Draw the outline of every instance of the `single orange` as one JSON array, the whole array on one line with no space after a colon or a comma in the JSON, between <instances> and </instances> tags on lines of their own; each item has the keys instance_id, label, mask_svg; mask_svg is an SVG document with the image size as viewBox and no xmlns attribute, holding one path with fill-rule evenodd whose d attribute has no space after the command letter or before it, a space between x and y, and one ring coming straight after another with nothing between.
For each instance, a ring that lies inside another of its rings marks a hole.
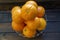
<instances>
[{"instance_id":1,"label":"single orange","mask_svg":"<svg viewBox=\"0 0 60 40\"><path fill-rule=\"evenodd\" d=\"M20 6L14 6L11 11L12 15L13 14L15 10L20 9L21 9Z\"/></svg>"},{"instance_id":2,"label":"single orange","mask_svg":"<svg viewBox=\"0 0 60 40\"><path fill-rule=\"evenodd\" d=\"M26 4L30 4L36 6L34 7L38 7L37 3L35 1L29 0L31 1L27 1Z\"/></svg>"},{"instance_id":3,"label":"single orange","mask_svg":"<svg viewBox=\"0 0 60 40\"><path fill-rule=\"evenodd\" d=\"M25 26L23 25L25 24L18 24L14 22L12 22L12 26L13 30L15 30L17 32L22 32Z\"/></svg>"},{"instance_id":4,"label":"single orange","mask_svg":"<svg viewBox=\"0 0 60 40\"><path fill-rule=\"evenodd\" d=\"M29 27L24 27L23 31L23 35L28 38L31 38L35 36L36 32L37 31L33 31L28 28Z\"/></svg>"},{"instance_id":5,"label":"single orange","mask_svg":"<svg viewBox=\"0 0 60 40\"><path fill-rule=\"evenodd\" d=\"M24 20L21 18L21 8L19 6L15 6L12 10L12 21L16 22L17 23L23 23Z\"/></svg>"},{"instance_id":6,"label":"single orange","mask_svg":"<svg viewBox=\"0 0 60 40\"><path fill-rule=\"evenodd\" d=\"M43 18L39 18L40 22L40 26L36 29L40 31L45 29L46 27L46 20Z\"/></svg>"},{"instance_id":7,"label":"single orange","mask_svg":"<svg viewBox=\"0 0 60 40\"><path fill-rule=\"evenodd\" d=\"M30 20L34 19L37 15L37 8L33 5L30 4L22 6L22 14L21 15L24 20Z\"/></svg>"},{"instance_id":8,"label":"single orange","mask_svg":"<svg viewBox=\"0 0 60 40\"><path fill-rule=\"evenodd\" d=\"M45 11L44 7L40 6L38 6L38 15L36 15L40 18L44 16L45 12Z\"/></svg>"},{"instance_id":9,"label":"single orange","mask_svg":"<svg viewBox=\"0 0 60 40\"><path fill-rule=\"evenodd\" d=\"M25 21L25 23L28 27L29 28L32 30L36 30L40 23L38 18L37 17L33 20Z\"/></svg>"}]
</instances>

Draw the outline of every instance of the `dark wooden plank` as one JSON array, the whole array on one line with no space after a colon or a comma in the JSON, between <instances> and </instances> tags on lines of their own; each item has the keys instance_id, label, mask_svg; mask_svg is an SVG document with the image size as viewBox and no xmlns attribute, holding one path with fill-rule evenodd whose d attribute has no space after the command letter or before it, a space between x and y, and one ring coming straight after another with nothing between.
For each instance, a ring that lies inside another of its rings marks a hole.
<instances>
[{"instance_id":1,"label":"dark wooden plank","mask_svg":"<svg viewBox=\"0 0 60 40\"><path fill-rule=\"evenodd\" d=\"M24 2L29 0L0 0L0 3L6 3L17 2ZM60 1L58 0L33 0L36 1L40 2L49 1Z\"/></svg>"},{"instance_id":2,"label":"dark wooden plank","mask_svg":"<svg viewBox=\"0 0 60 40\"><path fill-rule=\"evenodd\" d=\"M45 17L47 21L60 21L60 10L56 9L58 10L46 10ZM11 11L0 11L0 22L11 22L12 18L11 20Z\"/></svg>"},{"instance_id":3,"label":"dark wooden plank","mask_svg":"<svg viewBox=\"0 0 60 40\"><path fill-rule=\"evenodd\" d=\"M47 21L60 21L60 10L46 10L46 13Z\"/></svg>"},{"instance_id":4,"label":"dark wooden plank","mask_svg":"<svg viewBox=\"0 0 60 40\"><path fill-rule=\"evenodd\" d=\"M9 11L0 11L0 23L6 23L4 22L8 23L6 22L11 22L11 12Z\"/></svg>"},{"instance_id":5,"label":"dark wooden plank","mask_svg":"<svg viewBox=\"0 0 60 40\"><path fill-rule=\"evenodd\" d=\"M60 40L60 33L45 33L42 35L36 38L32 38L32 39L25 38L20 36L15 33L6 33L4 36L4 33L1 33L0 35L0 39L3 40Z\"/></svg>"},{"instance_id":6,"label":"dark wooden plank","mask_svg":"<svg viewBox=\"0 0 60 40\"><path fill-rule=\"evenodd\" d=\"M53 22L49 21L51 22L47 22L47 26L45 31L48 32L60 32L60 22Z\"/></svg>"},{"instance_id":7,"label":"dark wooden plank","mask_svg":"<svg viewBox=\"0 0 60 40\"><path fill-rule=\"evenodd\" d=\"M59 17L60 13L60 10L46 10L46 15L48 16L45 16L45 17L47 21L47 26L45 32L60 32L60 21L59 23L60 19L60 15ZM13 32L11 26L10 21L11 23L11 15L10 11L0 11L0 32ZM52 15L54 17L49 17Z\"/></svg>"},{"instance_id":8,"label":"dark wooden plank","mask_svg":"<svg viewBox=\"0 0 60 40\"><path fill-rule=\"evenodd\" d=\"M21 5L25 4L26 0L22 1L24 0L1 0L0 3L0 10L6 10L6 11L10 10L15 6L23 6ZM43 1L45 0L39 0L41 1L36 0L38 5L42 6L46 9L60 9L60 1L51 1L47 0Z\"/></svg>"},{"instance_id":9,"label":"dark wooden plank","mask_svg":"<svg viewBox=\"0 0 60 40\"><path fill-rule=\"evenodd\" d=\"M13 32L11 25L11 23L0 23L0 32Z\"/></svg>"},{"instance_id":10,"label":"dark wooden plank","mask_svg":"<svg viewBox=\"0 0 60 40\"><path fill-rule=\"evenodd\" d=\"M45 32L53 32L58 33L56 32L60 33L60 22L47 22L47 26L45 30ZM11 27L11 23L0 23L0 32L13 32Z\"/></svg>"}]
</instances>

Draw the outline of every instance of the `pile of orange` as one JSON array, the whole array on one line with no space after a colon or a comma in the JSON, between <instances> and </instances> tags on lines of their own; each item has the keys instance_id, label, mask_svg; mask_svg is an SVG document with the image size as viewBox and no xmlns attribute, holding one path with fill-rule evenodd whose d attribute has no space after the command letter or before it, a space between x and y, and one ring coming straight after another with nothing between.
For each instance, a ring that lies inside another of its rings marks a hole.
<instances>
[{"instance_id":1,"label":"pile of orange","mask_svg":"<svg viewBox=\"0 0 60 40\"><path fill-rule=\"evenodd\" d=\"M43 17L45 13L45 11L44 7L40 6L39 7L35 1L27 1L22 7L22 8L19 6L17 6L13 7L12 12L11 10L12 18L12 26L13 30L17 31L15 32L20 32L26 37L31 38L35 36L37 32L36 31L36 30L41 31L43 31L45 29L46 25L46 21Z\"/></svg>"}]
</instances>

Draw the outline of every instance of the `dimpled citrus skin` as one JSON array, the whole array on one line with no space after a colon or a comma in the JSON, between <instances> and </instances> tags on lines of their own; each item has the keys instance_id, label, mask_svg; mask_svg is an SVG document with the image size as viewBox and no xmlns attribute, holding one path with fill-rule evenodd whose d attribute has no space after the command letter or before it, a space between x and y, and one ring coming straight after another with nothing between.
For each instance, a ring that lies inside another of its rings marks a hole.
<instances>
[{"instance_id":1,"label":"dimpled citrus skin","mask_svg":"<svg viewBox=\"0 0 60 40\"><path fill-rule=\"evenodd\" d=\"M13 30L15 30L17 32L22 32L24 27L25 27L24 24L18 24L14 22L12 22L12 26Z\"/></svg>"},{"instance_id":2,"label":"dimpled citrus skin","mask_svg":"<svg viewBox=\"0 0 60 40\"><path fill-rule=\"evenodd\" d=\"M40 22L40 26L36 29L40 31L42 30L45 30L46 26L46 20L43 18L39 18Z\"/></svg>"},{"instance_id":3,"label":"dimpled citrus skin","mask_svg":"<svg viewBox=\"0 0 60 40\"><path fill-rule=\"evenodd\" d=\"M21 16L24 20L28 21L26 20L33 20L37 15L37 8L33 5L30 4L22 6L22 12Z\"/></svg>"},{"instance_id":4,"label":"dimpled citrus skin","mask_svg":"<svg viewBox=\"0 0 60 40\"><path fill-rule=\"evenodd\" d=\"M36 32L37 31L33 31L31 30L27 27L26 26L23 30L23 35L28 38L31 38L35 36Z\"/></svg>"},{"instance_id":5,"label":"dimpled citrus skin","mask_svg":"<svg viewBox=\"0 0 60 40\"><path fill-rule=\"evenodd\" d=\"M44 7L40 6L38 6L38 13L39 14L36 16L40 18L44 16L45 12L45 11Z\"/></svg>"},{"instance_id":6,"label":"dimpled citrus skin","mask_svg":"<svg viewBox=\"0 0 60 40\"><path fill-rule=\"evenodd\" d=\"M25 22L25 23L28 27L29 28L32 30L36 30L37 28L40 24L40 22L38 18L36 17L34 20L30 20Z\"/></svg>"},{"instance_id":7,"label":"dimpled citrus skin","mask_svg":"<svg viewBox=\"0 0 60 40\"><path fill-rule=\"evenodd\" d=\"M34 1L27 1L26 4L30 4L36 6L34 7L38 7L37 3Z\"/></svg>"},{"instance_id":8,"label":"dimpled citrus skin","mask_svg":"<svg viewBox=\"0 0 60 40\"><path fill-rule=\"evenodd\" d=\"M12 21L16 22L17 23L23 23L24 20L21 18L21 8L19 6L15 6L15 8L14 6L11 12L12 12Z\"/></svg>"}]
</instances>

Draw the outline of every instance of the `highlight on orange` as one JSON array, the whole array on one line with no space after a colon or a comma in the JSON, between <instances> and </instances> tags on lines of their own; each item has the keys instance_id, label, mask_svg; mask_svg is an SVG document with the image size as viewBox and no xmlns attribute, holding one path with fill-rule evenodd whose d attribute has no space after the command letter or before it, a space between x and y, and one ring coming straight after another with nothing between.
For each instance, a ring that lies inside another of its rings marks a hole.
<instances>
[{"instance_id":1,"label":"highlight on orange","mask_svg":"<svg viewBox=\"0 0 60 40\"><path fill-rule=\"evenodd\" d=\"M20 9L20 6L14 6L11 11L12 15L13 14L15 10Z\"/></svg>"},{"instance_id":2,"label":"highlight on orange","mask_svg":"<svg viewBox=\"0 0 60 40\"><path fill-rule=\"evenodd\" d=\"M12 22L12 29L17 32L22 32L25 26L23 25L25 24L18 24L14 22Z\"/></svg>"},{"instance_id":3,"label":"highlight on orange","mask_svg":"<svg viewBox=\"0 0 60 40\"><path fill-rule=\"evenodd\" d=\"M41 18L42 17L45 15L45 11L44 7L40 6L38 6L38 13L37 17Z\"/></svg>"},{"instance_id":4,"label":"highlight on orange","mask_svg":"<svg viewBox=\"0 0 60 40\"><path fill-rule=\"evenodd\" d=\"M30 4L36 6L34 7L38 7L37 3L35 1L31 0L29 1L28 1L24 4Z\"/></svg>"},{"instance_id":5,"label":"highlight on orange","mask_svg":"<svg viewBox=\"0 0 60 40\"><path fill-rule=\"evenodd\" d=\"M12 21L16 22L17 23L23 23L24 20L21 18L21 10L20 6L17 6L13 7L13 8L11 12L12 12Z\"/></svg>"},{"instance_id":6,"label":"highlight on orange","mask_svg":"<svg viewBox=\"0 0 60 40\"><path fill-rule=\"evenodd\" d=\"M21 15L23 19L27 21L28 20L33 20L37 15L37 8L33 5L30 4L22 6L22 14Z\"/></svg>"},{"instance_id":7,"label":"highlight on orange","mask_svg":"<svg viewBox=\"0 0 60 40\"><path fill-rule=\"evenodd\" d=\"M23 30L23 35L28 38L31 38L35 36L36 32L37 31L33 31L31 30L27 27L26 26Z\"/></svg>"}]
</instances>

